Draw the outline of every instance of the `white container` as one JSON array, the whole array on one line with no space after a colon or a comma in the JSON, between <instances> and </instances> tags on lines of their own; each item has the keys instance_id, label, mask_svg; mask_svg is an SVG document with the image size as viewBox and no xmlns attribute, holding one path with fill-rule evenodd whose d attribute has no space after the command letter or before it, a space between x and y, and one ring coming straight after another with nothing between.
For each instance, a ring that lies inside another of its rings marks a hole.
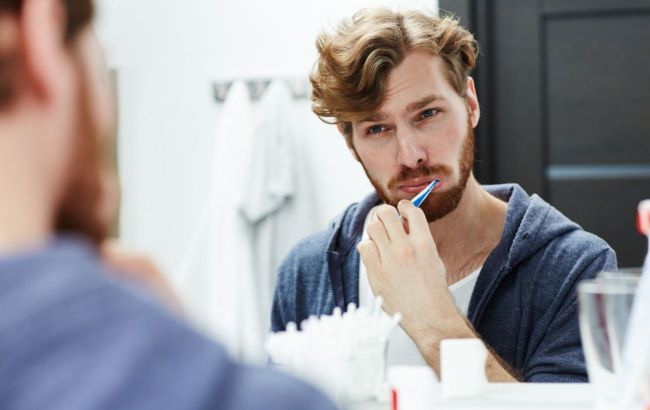
<instances>
[{"instance_id":1,"label":"white container","mask_svg":"<svg viewBox=\"0 0 650 410\"><path fill-rule=\"evenodd\" d=\"M441 351L441 371L442 393L443 397L447 399L476 397L481 395L485 392L487 385L487 379L485 370L487 357L487 350L480 339L472 338L468 339L446 339L441 341L440 349Z\"/></svg>"},{"instance_id":2,"label":"white container","mask_svg":"<svg viewBox=\"0 0 650 410\"><path fill-rule=\"evenodd\" d=\"M440 396L439 385L436 377L432 369L427 366L392 366L388 368L387 374L388 382L397 392L397 408L400 410L429 410L435 408L437 402Z\"/></svg>"},{"instance_id":3,"label":"white container","mask_svg":"<svg viewBox=\"0 0 650 410\"><path fill-rule=\"evenodd\" d=\"M342 401L347 403L363 401L375 399L384 381L386 357L386 349L387 343L383 340L382 342L368 343L359 346L355 351L342 365L345 369L344 374L341 375L345 381L342 393Z\"/></svg>"}]
</instances>

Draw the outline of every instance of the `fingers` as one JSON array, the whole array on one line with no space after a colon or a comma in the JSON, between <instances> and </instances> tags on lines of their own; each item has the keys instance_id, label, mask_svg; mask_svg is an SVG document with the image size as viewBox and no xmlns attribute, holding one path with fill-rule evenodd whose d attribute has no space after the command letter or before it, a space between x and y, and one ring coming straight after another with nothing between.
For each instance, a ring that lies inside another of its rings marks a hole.
<instances>
[{"instance_id":1,"label":"fingers","mask_svg":"<svg viewBox=\"0 0 650 410\"><path fill-rule=\"evenodd\" d=\"M370 240L374 241L379 248L385 249L390 246L390 240L387 232L385 227L381 221L375 216L368 225L367 230L368 235Z\"/></svg>"},{"instance_id":2,"label":"fingers","mask_svg":"<svg viewBox=\"0 0 650 410\"><path fill-rule=\"evenodd\" d=\"M396 208L388 205L381 205L376 212L377 217L385 227L389 240L393 241L406 239L406 233L401 219Z\"/></svg>"},{"instance_id":3,"label":"fingers","mask_svg":"<svg viewBox=\"0 0 650 410\"><path fill-rule=\"evenodd\" d=\"M430 236L431 234L426 217L422 209L415 207L409 200L403 200L398 203L398 209L402 217L407 221L409 228L410 236L415 237Z\"/></svg>"},{"instance_id":4,"label":"fingers","mask_svg":"<svg viewBox=\"0 0 650 410\"><path fill-rule=\"evenodd\" d=\"M437 249L430 232L428 223L423 211L415 206L408 200L401 200L397 209L388 205L382 205L377 209L374 220L369 223L367 230L370 239L374 244L378 255L377 259L381 260L392 253L400 254L402 259L407 258L419 249L426 249L437 255Z\"/></svg>"},{"instance_id":5,"label":"fingers","mask_svg":"<svg viewBox=\"0 0 650 410\"><path fill-rule=\"evenodd\" d=\"M375 243L371 240L364 240L357 245L357 249L360 254L362 261L366 268L369 273L376 271L379 269L381 261L379 252Z\"/></svg>"},{"instance_id":6,"label":"fingers","mask_svg":"<svg viewBox=\"0 0 650 410\"><path fill-rule=\"evenodd\" d=\"M409 233L409 238L411 245L418 249L429 249L437 257L438 253L438 249L435 242L433 240L427 219L422 209L418 208L409 201L404 200L399 202L397 206L402 217L408 225Z\"/></svg>"}]
</instances>

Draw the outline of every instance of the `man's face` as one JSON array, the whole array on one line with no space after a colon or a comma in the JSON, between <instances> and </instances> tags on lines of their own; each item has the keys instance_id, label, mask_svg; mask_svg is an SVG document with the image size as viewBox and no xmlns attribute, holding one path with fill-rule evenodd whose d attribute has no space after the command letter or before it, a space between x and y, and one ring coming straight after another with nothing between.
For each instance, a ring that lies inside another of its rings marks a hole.
<instances>
[{"instance_id":1,"label":"man's face","mask_svg":"<svg viewBox=\"0 0 650 410\"><path fill-rule=\"evenodd\" d=\"M108 152L112 143L111 138L115 124L115 118L107 71L104 64L102 52L92 32L89 30L81 34L72 52L77 63L79 84L78 100L72 110L76 118L73 139L73 150L55 223L57 231L70 231L84 234L98 244L108 235L110 225L115 215L118 193L115 169Z\"/></svg>"},{"instance_id":2,"label":"man's face","mask_svg":"<svg viewBox=\"0 0 650 410\"><path fill-rule=\"evenodd\" d=\"M379 110L369 118L352 124L351 148L361 164L380 197L387 203L396 206L401 199L411 199L434 179L440 179L444 184L435 190L421 206L429 222L442 218L458 206L472 169L474 154L474 142L473 127L479 122L478 102L470 79L467 98L460 97L444 75L442 60L438 57L422 51L410 51L400 65L395 68L388 77L386 98Z\"/></svg>"}]
</instances>

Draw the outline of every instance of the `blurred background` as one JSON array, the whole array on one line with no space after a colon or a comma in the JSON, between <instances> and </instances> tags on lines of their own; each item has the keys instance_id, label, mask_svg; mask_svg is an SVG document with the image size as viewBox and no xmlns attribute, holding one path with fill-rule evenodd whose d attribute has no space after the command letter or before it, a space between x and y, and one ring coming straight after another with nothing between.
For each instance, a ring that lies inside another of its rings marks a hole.
<instances>
[{"instance_id":1,"label":"blurred background","mask_svg":"<svg viewBox=\"0 0 650 410\"><path fill-rule=\"evenodd\" d=\"M483 49L475 75L483 113L477 133L476 175L481 183L518 182L530 193L538 193L582 226L606 239L617 251L621 266L640 266L644 252L644 240L634 231L637 201L650 196L650 68L650 0L439 0L418 1L338 0L318 2L291 0L238 2L218 0L100 0L96 31L105 48L108 65L114 73L119 112L117 156L123 192L118 233L123 243L153 256L184 300L188 316L204 331L222 340L236 357L249 362L263 361L275 267L297 240L324 227L351 203L359 200L372 190L360 166L353 160L335 127L321 122L310 111L307 76L316 58L314 41L318 33L365 6L451 10L476 35Z\"/></svg>"}]
</instances>

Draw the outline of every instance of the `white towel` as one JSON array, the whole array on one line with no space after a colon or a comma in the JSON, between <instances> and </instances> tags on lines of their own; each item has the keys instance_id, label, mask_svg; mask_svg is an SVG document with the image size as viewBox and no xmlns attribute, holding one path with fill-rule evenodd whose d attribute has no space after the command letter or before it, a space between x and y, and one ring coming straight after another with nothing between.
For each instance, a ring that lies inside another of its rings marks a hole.
<instances>
[{"instance_id":1,"label":"white towel","mask_svg":"<svg viewBox=\"0 0 650 410\"><path fill-rule=\"evenodd\" d=\"M259 307L256 295L256 285L252 272L251 230L239 211L250 166L253 137L253 111L246 86L243 82L234 82L225 101L216 138L212 183L208 188L211 192L209 201L197 227L196 234L188 247L182 268L184 297L190 302L189 310L192 317L198 320L200 326L221 340L234 356L248 362L264 362L262 345L264 338L259 322Z\"/></svg>"},{"instance_id":2,"label":"white towel","mask_svg":"<svg viewBox=\"0 0 650 410\"><path fill-rule=\"evenodd\" d=\"M249 222L256 223L280 209L295 192L294 172L295 173L292 121L295 117L292 108L293 103L291 93L283 82L276 80L270 85L260 102L257 112L253 148L251 154L252 162L241 208L244 215Z\"/></svg>"},{"instance_id":3,"label":"white towel","mask_svg":"<svg viewBox=\"0 0 650 410\"><path fill-rule=\"evenodd\" d=\"M291 248L300 240L319 229L314 183L306 147L309 142L304 134L295 129L294 124L298 115L293 97L286 84L280 80L275 80L269 87L260 101L258 108L253 147L251 169L241 210L253 232L253 270L256 282L260 309L259 316L260 329L265 335L270 329L270 316L277 269Z\"/></svg>"}]
</instances>

